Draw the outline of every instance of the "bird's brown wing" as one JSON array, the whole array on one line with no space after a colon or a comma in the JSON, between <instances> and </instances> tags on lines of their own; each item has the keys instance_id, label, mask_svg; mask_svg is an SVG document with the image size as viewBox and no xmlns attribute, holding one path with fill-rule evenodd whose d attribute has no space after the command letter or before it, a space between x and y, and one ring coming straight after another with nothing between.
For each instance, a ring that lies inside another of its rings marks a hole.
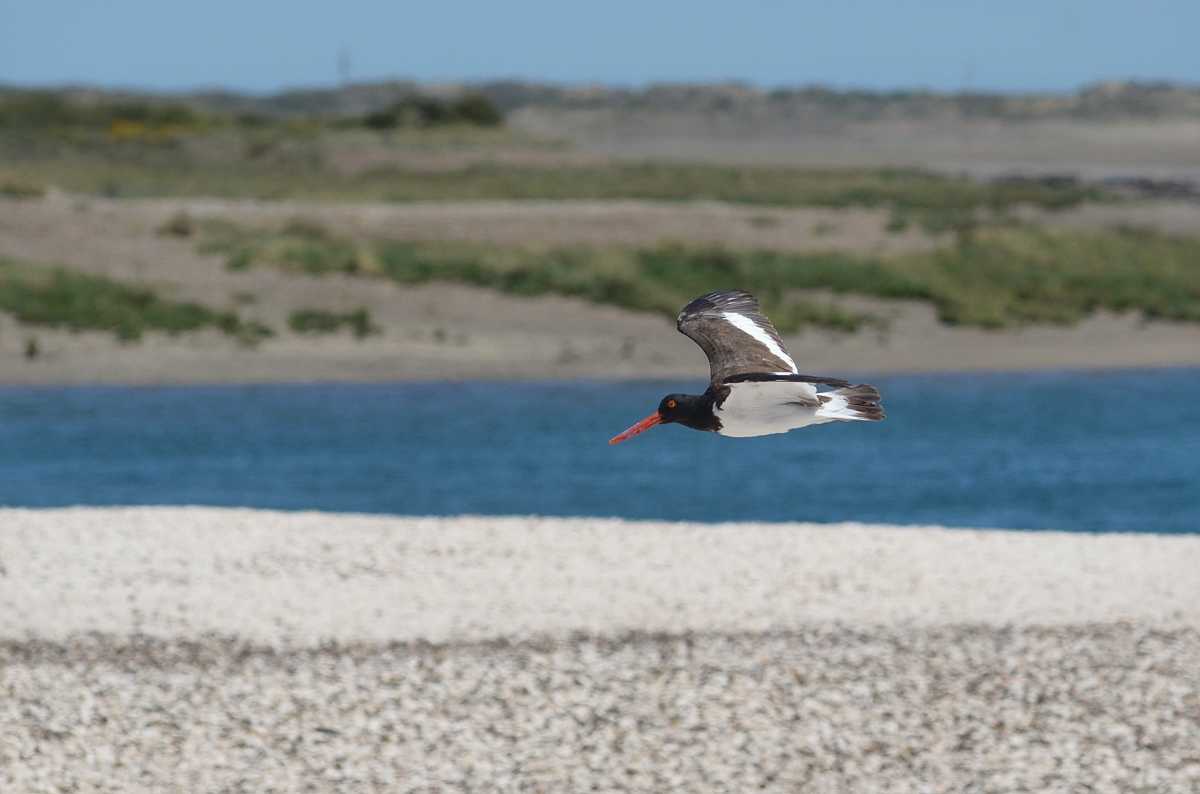
<instances>
[{"instance_id":1,"label":"bird's brown wing","mask_svg":"<svg viewBox=\"0 0 1200 794\"><path fill-rule=\"evenodd\" d=\"M709 359L712 383L719 384L739 376L756 375L797 375L798 369L784 347L778 332L762 312L756 299L748 293L740 290L712 292L691 301L681 312L677 321L678 330L696 342Z\"/></svg>"}]
</instances>

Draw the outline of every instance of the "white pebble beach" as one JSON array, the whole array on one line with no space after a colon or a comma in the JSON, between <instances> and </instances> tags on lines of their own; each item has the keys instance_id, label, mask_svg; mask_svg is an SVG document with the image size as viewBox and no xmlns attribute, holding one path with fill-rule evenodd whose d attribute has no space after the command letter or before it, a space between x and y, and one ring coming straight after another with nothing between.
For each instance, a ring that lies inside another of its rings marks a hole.
<instances>
[{"instance_id":1,"label":"white pebble beach","mask_svg":"<svg viewBox=\"0 0 1200 794\"><path fill-rule=\"evenodd\" d=\"M0 510L0 792L438 792L443 791L1200 792L1200 536L1025 532L835 524L707 524L523 517L415 518L192 508L76 508L57 510Z\"/></svg>"}]
</instances>

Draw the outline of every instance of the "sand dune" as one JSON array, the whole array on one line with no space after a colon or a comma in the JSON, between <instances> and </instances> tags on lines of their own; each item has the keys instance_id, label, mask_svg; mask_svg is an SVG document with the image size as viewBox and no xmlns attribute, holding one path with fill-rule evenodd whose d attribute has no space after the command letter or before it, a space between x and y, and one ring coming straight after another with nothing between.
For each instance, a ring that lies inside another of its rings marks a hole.
<instances>
[{"instance_id":1,"label":"sand dune","mask_svg":"<svg viewBox=\"0 0 1200 794\"><path fill-rule=\"evenodd\" d=\"M0 790L192 791L796 791L1197 791L1200 779L1200 537L996 532L856 525L683 524L592 519L486 518L427 519L189 508L0 510Z\"/></svg>"}]
</instances>

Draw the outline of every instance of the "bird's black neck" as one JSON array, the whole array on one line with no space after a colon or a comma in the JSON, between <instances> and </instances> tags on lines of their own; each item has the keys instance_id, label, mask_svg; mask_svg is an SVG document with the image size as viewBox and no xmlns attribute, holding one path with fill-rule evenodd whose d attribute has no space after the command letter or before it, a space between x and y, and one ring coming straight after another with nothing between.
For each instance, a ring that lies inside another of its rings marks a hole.
<instances>
[{"instance_id":1,"label":"bird's black neck","mask_svg":"<svg viewBox=\"0 0 1200 794\"><path fill-rule=\"evenodd\" d=\"M713 408L716 398L711 388L702 395L682 395L679 402L676 421L681 424L694 429L714 432L720 429L720 423L714 413Z\"/></svg>"}]
</instances>

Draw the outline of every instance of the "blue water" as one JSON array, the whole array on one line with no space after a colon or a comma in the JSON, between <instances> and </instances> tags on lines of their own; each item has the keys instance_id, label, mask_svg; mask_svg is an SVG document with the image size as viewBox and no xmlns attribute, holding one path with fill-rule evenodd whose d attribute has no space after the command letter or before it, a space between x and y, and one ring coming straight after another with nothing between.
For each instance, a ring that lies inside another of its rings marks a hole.
<instances>
[{"instance_id":1,"label":"blue water","mask_svg":"<svg viewBox=\"0 0 1200 794\"><path fill-rule=\"evenodd\" d=\"M595 515L688 520L843 520L1093 531L1199 532L1200 528L1200 369L1148 372L877 377L890 418L882 424L837 424L761 439L727 439L674 426L655 429L618 447L607 447L606 439L651 411L666 391L695 391L703 384L590 382L303 385L146 388L0 388L0 504L11 506L194 504L417 514L520 514Z\"/></svg>"}]
</instances>

